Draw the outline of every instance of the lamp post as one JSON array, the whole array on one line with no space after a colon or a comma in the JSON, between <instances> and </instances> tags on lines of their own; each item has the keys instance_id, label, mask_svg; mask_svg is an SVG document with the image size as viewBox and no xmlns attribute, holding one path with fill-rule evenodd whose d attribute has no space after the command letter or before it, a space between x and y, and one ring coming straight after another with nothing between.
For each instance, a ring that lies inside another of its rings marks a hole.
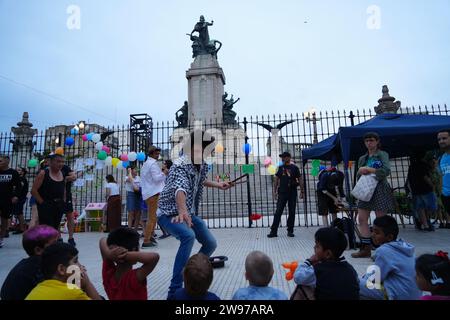
<instances>
[{"instance_id":1,"label":"lamp post","mask_svg":"<svg viewBox=\"0 0 450 320\"><path fill-rule=\"evenodd\" d=\"M317 144L318 143L317 128L317 121L320 120L320 119L316 117L316 110L313 108L306 112L304 112L304 117L307 122L312 122L313 126L313 144Z\"/></svg>"}]
</instances>

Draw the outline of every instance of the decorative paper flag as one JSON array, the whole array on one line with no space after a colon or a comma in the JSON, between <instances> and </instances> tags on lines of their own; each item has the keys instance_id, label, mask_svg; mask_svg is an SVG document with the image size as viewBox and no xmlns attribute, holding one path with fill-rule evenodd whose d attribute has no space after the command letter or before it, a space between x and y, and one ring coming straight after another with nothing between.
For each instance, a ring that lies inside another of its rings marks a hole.
<instances>
[{"instance_id":1,"label":"decorative paper flag","mask_svg":"<svg viewBox=\"0 0 450 320\"><path fill-rule=\"evenodd\" d=\"M240 169L239 165L234 165L234 170L236 171L240 171Z\"/></svg>"},{"instance_id":2,"label":"decorative paper flag","mask_svg":"<svg viewBox=\"0 0 450 320\"><path fill-rule=\"evenodd\" d=\"M93 158L87 158L89 159L85 159L85 165L88 166L94 166L95 162L95 159Z\"/></svg>"},{"instance_id":3,"label":"decorative paper flag","mask_svg":"<svg viewBox=\"0 0 450 320\"><path fill-rule=\"evenodd\" d=\"M316 177L317 176L318 176L320 169L320 160L319 160L315 159L317 160L312 160L312 162L311 175Z\"/></svg>"},{"instance_id":4,"label":"decorative paper flag","mask_svg":"<svg viewBox=\"0 0 450 320\"><path fill-rule=\"evenodd\" d=\"M75 166L75 171L78 172L83 171L84 169L84 160L82 159L76 159Z\"/></svg>"},{"instance_id":5,"label":"decorative paper flag","mask_svg":"<svg viewBox=\"0 0 450 320\"><path fill-rule=\"evenodd\" d=\"M101 160L97 159L96 162L96 170L102 170L104 168L105 164L105 160Z\"/></svg>"},{"instance_id":6,"label":"decorative paper flag","mask_svg":"<svg viewBox=\"0 0 450 320\"><path fill-rule=\"evenodd\" d=\"M74 185L76 187L83 187L84 185L85 180L81 178L77 178L79 179L75 180Z\"/></svg>"},{"instance_id":7,"label":"decorative paper flag","mask_svg":"<svg viewBox=\"0 0 450 320\"><path fill-rule=\"evenodd\" d=\"M244 164L246 165L242 165L242 173L247 174L253 174L254 172L254 164Z\"/></svg>"}]
</instances>

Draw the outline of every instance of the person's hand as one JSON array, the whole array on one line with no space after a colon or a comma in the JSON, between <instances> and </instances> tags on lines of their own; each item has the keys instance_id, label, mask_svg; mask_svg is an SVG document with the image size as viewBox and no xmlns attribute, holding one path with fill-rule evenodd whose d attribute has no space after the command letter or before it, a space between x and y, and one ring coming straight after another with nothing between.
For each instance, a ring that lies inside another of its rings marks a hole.
<instances>
[{"instance_id":1,"label":"person's hand","mask_svg":"<svg viewBox=\"0 0 450 320\"><path fill-rule=\"evenodd\" d=\"M361 167L358 171L359 174L361 175L365 175L369 174L369 168L365 167Z\"/></svg>"},{"instance_id":2,"label":"person's hand","mask_svg":"<svg viewBox=\"0 0 450 320\"><path fill-rule=\"evenodd\" d=\"M123 262L125 258L128 251L128 250L122 247L118 246L111 246L108 255L108 259L115 262Z\"/></svg>"},{"instance_id":3,"label":"person's hand","mask_svg":"<svg viewBox=\"0 0 450 320\"><path fill-rule=\"evenodd\" d=\"M12 204L16 204L18 201L18 197L13 197L11 200Z\"/></svg>"},{"instance_id":4,"label":"person's hand","mask_svg":"<svg viewBox=\"0 0 450 320\"><path fill-rule=\"evenodd\" d=\"M310 264L314 264L313 265L318 263L319 261L316 255L314 253L308 260L312 263Z\"/></svg>"},{"instance_id":5,"label":"person's hand","mask_svg":"<svg viewBox=\"0 0 450 320\"><path fill-rule=\"evenodd\" d=\"M187 213L180 213L180 214L172 219L172 223L185 223L189 226L187 227L192 227L192 220L189 214Z\"/></svg>"},{"instance_id":6,"label":"person's hand","mask_svg":"<svg viewBox=\"0 0 450 320\"><path fill-rule=\"evenodd\" d=\"M80 282L81 289L87 288L86 287L87 285L90 281L89 276L88 278L87 270L84 265L79 265L81 273L81 277Z\"/></svg>"},{"instance_id":7,"label":"person's hand","mask_svg":"<svg viewBox=\"0 0 450 320\"><path fill-rule=\"evenodd\" d=\"M169 172L167 168L164 166L162 169L163 173L166 175L168 175L168 171Z\"/></svg>"},{"instance_id":8,"label":"person's hand","mask_svg":"<svg viewBox=\"0 0 450 320\"><path fill-rule=\"evenodd\" d=\"M231 183L225 182L219 182L218 188L222 190L227 190L231 188L232 187Z\"/></svg>"}]
</instances>

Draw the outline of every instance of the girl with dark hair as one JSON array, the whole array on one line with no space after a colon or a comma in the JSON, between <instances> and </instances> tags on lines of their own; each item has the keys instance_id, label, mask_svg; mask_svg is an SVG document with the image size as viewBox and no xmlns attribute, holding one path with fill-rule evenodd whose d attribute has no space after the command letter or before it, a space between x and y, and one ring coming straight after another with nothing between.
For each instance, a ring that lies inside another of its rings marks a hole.
<instances>
[{"instance_id":1,"label":"girl with dark hair","mask_svg":"<svg viewBox=\"0 0 450 320\"><path fill-rule=\"evenodd\" d=\"M120 227L121 225L121 203L120 190L118 185L112 175L107 175L106 178L107 183L106 188L107 210L107 230L110 232Z\"/></svg>"},{"instance_id":2,"label":"girl with dark hair","mask_svg":"<svg viewBox=\"0 0 450 320\"><path fill-rule=\"evenodd\" d=\"M375 211L377 217L383 216L388 212L394 210L394 200L390 185L387 180L391 170L390 169L389 155L387 152L380 150L380 136L375 132L368 132L363 137L365 146L367 149L367 153L359 158L358 163L358 167L357 178L366 175L374 174L378 182L370 201L365 201L359 200L357 205L358 209L358 216L359 230L361 234L361 247L359 252L351 254L353 258L367 258L371 256L371 243L370 232L368 223L371 211Z\"/></svg>"},{"instance_id":3,"label":"girl with dark hair","mask_svg":"<svg viewBox=\"0 0 450 320\"><path fill-rule=\"evenodd\" d=\"M421 300L450 300L450 261L448 257L448 253L440 251L435 254L425 254L419 257L416 261L416 281L420 290L430 292L432 296L423 296Z\"/></svg>"}]
</instances>

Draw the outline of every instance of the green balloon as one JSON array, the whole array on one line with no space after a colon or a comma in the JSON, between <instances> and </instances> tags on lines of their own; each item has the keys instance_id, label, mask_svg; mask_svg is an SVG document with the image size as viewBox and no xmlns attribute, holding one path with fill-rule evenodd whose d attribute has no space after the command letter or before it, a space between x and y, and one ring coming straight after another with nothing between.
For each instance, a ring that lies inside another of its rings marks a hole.
<instances>
[{"instance_id":1,"label":"green balloon","mask_svg":"<svg viewBox=\"0 0 450 320\"><path fill-rule=\"evenodd\" d=\"M108 155L107 155L106 151L103 151L103 150L99 152L97 156L99 160L104 160L106 159Z\"/></svg>"},{"instance_id":2,"label":"green balloon","mask_svg":"<svg viewBox=\"0 0 450 320\"><path fill-rule=\"evenodd\" d=\"M37 166L38 164L38 160L36 159L30 159L28 162L28 166L29 168L33 168Z\"/></svg>"}]
</instances>

